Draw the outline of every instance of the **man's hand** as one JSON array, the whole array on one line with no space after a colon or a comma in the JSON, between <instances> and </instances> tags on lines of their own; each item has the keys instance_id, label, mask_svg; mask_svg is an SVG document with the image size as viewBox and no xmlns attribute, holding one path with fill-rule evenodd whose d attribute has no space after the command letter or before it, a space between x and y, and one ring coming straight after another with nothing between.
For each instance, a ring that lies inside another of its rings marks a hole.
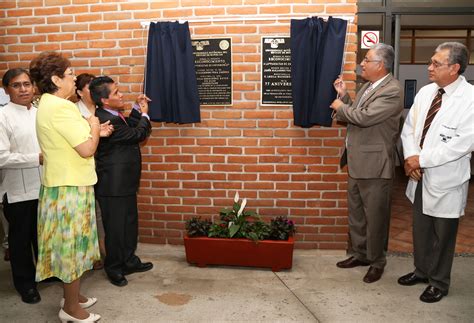
<instances>
[{"instance_id":1,"label":"man's hand","mask_svg":"<svg viewBox=\"0 0 474 323\"><path fill-rule=\"evenodd\" d=\"M340 107L344 104L340 99L335 99L331 104L330 106L333 110L337 112Z\"/></svg>"},{"instance_id":2,"label":"man's hand","mask_svg":"<svg viewBox=\"0 0 474 323\"><path fill-rule=\"evenodd\" d=\"M347 91L346 85L342 78L342 75L339 75L337 79L334 81L333 85L340 98L341 98L346 95Z\"/></svg>"},{"instance_id":3,"label":"man's hand","mask_svg":"<svg viewBox=\"0 0 474 323\"><path fill-rule=\"evenodd\" d=\"M421 169L415 169L417 170L413 170L409 175L410 178L416 181L419 181L421 179L422 175Z\"/></svg>"},{"instance_id":4,"label":"man's hand","mask_svg":"<svg viewBox=\"0 0 474 323\"><path fill-rule=\"evenodd\" d=\"M148 102L149 102L152 100L149 98L144 94L140 94L137 98L136 100L136 104L140 107L140 112L143 113L148 114Z\"/></svg>"},{"instance_id":5,"label":"man's hand","mask_svg":"<svg viewBox=\"0 0 474 323\"><path fill-rule=\"evenodd\" d=\"M41 153L39 153L39 164L42 165L43 165L43 154Z\"/></svg>"},{"instance_id":6,"label":"man's hand","mask_svg":"<svg viewBox=\"0 0 474 323\"><path fill-rule=\"evenodd\" d=\"M415 170L419 170L420 168L419 159L419 155L413 155L415 156L411 156L406 159L405 160L404 168L406 176L410 176L411 172Z\"/></svg>"},{"instance_id":7,"label":"man's hand","mask_svg":"<svg viewBox=\"0 0 474 323\"><path fill-rule=\"evenodd\" d=\"M110 124L110 120L109 120L101 124L100 125L100 137L109 137L112 133L114 130L114 129L113 125Z\"/></svg>"}]
</instances>

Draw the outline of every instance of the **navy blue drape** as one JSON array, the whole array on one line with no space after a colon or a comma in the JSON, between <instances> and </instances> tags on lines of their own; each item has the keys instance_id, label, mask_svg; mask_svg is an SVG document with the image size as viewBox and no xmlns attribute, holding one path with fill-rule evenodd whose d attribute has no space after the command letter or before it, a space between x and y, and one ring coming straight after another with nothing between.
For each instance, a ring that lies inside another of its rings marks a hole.
<instances>
[{"instance_id":1,"label":"navy blue drape","mask_svg":"<svg viewBox=\"0 0 474 323\"><path fill-rule=\"evenodd\" d=\"M337 94L333 86L334 81L340 73L344 49L347 20L329 17L328 21L315 17L291 21L291 68L293 109L295 126L310 127L314 125L331 126L332 122L330 105L335 98Z\"/></svg>"},{"instance_id":2,"label":"navy blue drape","mask_svg":"<svg viewBox=\"0 0 474 323\"><path fill-rule=\"evenodd\" d=\"M151 120L178 123L189 123L200 122L200 113L199 100L192 47L188 23L181 24L177 22L151 22L149 29L147 55L145 94L152 100L149 105L149 115Z\"/></svg>"}]
</instances>

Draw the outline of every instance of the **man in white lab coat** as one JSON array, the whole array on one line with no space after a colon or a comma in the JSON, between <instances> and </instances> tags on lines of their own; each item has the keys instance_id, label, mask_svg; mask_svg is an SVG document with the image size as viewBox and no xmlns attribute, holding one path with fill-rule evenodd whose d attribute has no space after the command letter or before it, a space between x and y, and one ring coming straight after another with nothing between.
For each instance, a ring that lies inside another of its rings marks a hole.
<instances>
[{"instance_id":1,"label":"man in white lab coat","mask_svg":"<svg viewBox=\"0 0 474 323\"><path fill-rule=\"evenodd\" d=\"M448 292L450 284L450 275L453 261L459 217L463 215L466 204L470 174L470 160L474 145L474 89L461 74L466 70L469 54L467 49L462 43L448 42L438 46L428 66L429 78L433 83L422 88L416 96L404 125L401 136L405 158L405 173L410 177L406 194L414 206L413 229L414 271L399 278L398 283L407 287L421 282L429 284L420 297L421 301L431 303L440 301Z\"/></svg>"}]
</instances>

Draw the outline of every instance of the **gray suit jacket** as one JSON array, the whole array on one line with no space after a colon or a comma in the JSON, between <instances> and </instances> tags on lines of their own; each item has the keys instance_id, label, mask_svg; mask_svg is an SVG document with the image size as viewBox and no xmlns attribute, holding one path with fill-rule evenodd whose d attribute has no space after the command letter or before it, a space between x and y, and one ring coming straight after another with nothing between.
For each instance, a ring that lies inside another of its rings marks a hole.
<instances>
[{"instance_id":1,"label":"gray suit jacket","mask_svg":"<svg viewBox=\"0 0 474 323\"><path fill-rule=\"evenodd\" d=\"M341 99L345 104L340 107L336 115L338 121L348 122L346 139L347 160L349 176L356 179L370 179L381 178L388 179L393 177L396 153L395 146L399 136L402 110L401 89L399 82L390 74L375 88L359 102L369 83L365 83L357 94L354 103L347 94Z\"/></svg>"}]
</instances>

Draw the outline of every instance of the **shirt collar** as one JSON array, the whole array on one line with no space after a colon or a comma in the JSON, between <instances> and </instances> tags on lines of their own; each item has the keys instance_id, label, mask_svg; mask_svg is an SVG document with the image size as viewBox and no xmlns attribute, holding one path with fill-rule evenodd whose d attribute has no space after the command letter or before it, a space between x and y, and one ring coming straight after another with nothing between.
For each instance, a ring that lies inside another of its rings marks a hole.
<instances>
[{"instance_id":1,"label":"shirt collar","mask_svg":"<svg viewBox=\"0 0 474 323\"><path fill-rule=\"evenodd\" d=\"M119 115L118 111L106 108L103 109L114 115L115 116L119 116Z\"/></svg>"},{"instance_id":2,"label":"shirt collar","mask_svg":"<svg viewBox=\"0 0 474 323\"><path fill-rule=\"evenodd\" d=\"M461 83L463 78L462 76L458 76L458 78L453 82L443 88L447 96L451 96L456 90ZM441 87L437 87L436 91L439 91L437 90Z\"/></svg>"},{"instance_id":3,"label":"shirt collar","mask_svg":"<svg viewBox=\"0 0 474 323\"><path fill-rule=\"evenodd\" d=\"M385 76L378 80L373 83L372 84L372 88L374 88L378 86L381 82L387 78L390 73L387 73Z\"/></svg>"},{"instance_id":4,"label":"shirt collar","mask_svg":"<svg viewBox=\"0 0 474 323\"><path fill-rule=\"evenodd\" d=\"M10 101L9 104L13 107L17 109L25 110L25 109L29 110L27 106L17 104ZM33 106L30 107L30 108L31 109Z\"/></svg>"}]
</instances>

